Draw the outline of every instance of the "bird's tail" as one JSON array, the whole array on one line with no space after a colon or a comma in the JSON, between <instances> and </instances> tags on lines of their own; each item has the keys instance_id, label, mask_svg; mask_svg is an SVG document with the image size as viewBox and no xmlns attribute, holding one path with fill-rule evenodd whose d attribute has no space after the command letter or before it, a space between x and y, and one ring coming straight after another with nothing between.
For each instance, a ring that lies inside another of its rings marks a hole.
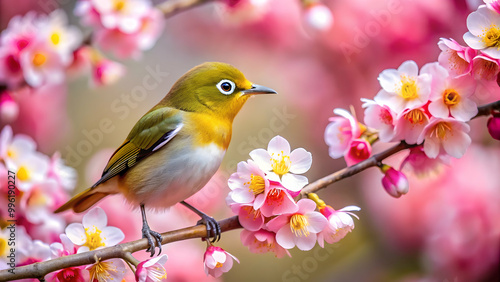
<instances>
[{"instance_id":1,"label":"bird's tail","mask_svg":"<svg viewBox=\"0 0 500 282\"><path fill-rule=\"evenodd\" d=\"M86 210L92 206L103 198L108 195L118 193L112 189L105 189L104 185L100 185L97 187L91 187L76 195L63 205L56 210L55 213L63 212L63 211L71 209L76 213L80 213Z\"/></svg>"}]
</instances>

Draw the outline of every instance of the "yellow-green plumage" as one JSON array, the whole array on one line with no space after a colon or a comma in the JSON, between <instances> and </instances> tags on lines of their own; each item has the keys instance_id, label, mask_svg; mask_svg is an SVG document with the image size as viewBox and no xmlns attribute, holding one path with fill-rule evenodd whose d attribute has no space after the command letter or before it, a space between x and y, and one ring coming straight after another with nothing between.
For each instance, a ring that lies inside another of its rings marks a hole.
<instances>
[{"instance_id":1,"label":"yellow-green plumage","mask_svg":"<svg viewBox=\"0 0 500 282\"><path fill-rule=\"evenodd\" d=\"M76 212L82 212L107 195L121 193L133 204L143 204L151 208L165 208L185 199L203 187L218 169L231 139L232 123L234 118L251 94L275 93L273 90L253 84L247 80L241 72L228 64L211 62L200 65L190 70L177 81L168 94L136 123L124 142L114 153L104 170L102 178L90 188L76 196L56 211L58 212L72 208ZM229 84L233 92L225 91Z\"/></svg>"}]
</instances>

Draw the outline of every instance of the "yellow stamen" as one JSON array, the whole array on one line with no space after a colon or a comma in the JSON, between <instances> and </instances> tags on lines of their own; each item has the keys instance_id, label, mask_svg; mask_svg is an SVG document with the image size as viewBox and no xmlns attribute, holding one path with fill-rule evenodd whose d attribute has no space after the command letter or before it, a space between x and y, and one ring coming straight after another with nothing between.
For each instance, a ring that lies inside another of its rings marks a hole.
<instances>
[{"instance_id":1,"label":"yellow stamen","mask_svg":"<svg viewBox=\"0 0 500 282\"><path fill-rule=\"evenodd\" d=\"M443 100L446 106L452 106L458 104L460 100L460 96L455 89L446 89L443 93Z\"/></svg>"},{"instance_id":2,"label":"yellow stamen","mask_svg":"<svg viewBox=\"0 0 500 282\"><path fill-rule=\"evenodd\" d=\"M85 228L86 237L86 241L84 245L82 246L87 246L90 250L94 250L100 247L106 246L102 240L101 235L99 235L103 232L94 226L93 226L89 228Z\"/></svg>"},{"instance_id":3,"label":"yellow stamen","mask_svg":"<svg viewBox=\"0 0 500 282\"><path fill-rule=\"evenodd\" d=\"M445 139L449 131L451 134L451 127L448 123L444 122L439 122L439 123L435 125L432 134L431 132L431 136L434 134L440 139L442 140Z\"/></svg>"},{"instance_id":4,"label":"yellow stamen","mask_svg":"<svg viewBox=\"0 0 500 282\"><path fill-rule=\"evenodd\" d=\"M300 214L295 214L291 217L290 222L290 226L291 230L295 235L296 236L302 237L303 236L307 237L310 233L307 228L309 225L307 218L304 215Z\"/></svg>"},{"instance_id":5,"label":"yellow stamen","mask_svg":"<svg viewBox=\"0 0 500 282\"><path fill-rule=\"evenodd\" d=\"M114 7L116 11L120 11L124 9L126 4L125 1L115 1L115 3Z\"/></svg>"},{"instance_id":6,"label":"yellow stamen","mask_svg":"<svg viewBox=\"0 0 500 282\"><path fill-rule=\"evenodd\" d=\"M30 173L29 171L25 166L21 166L18 170L17 174L17 178L22 181L25 181L30 179Z\"/></svg>"},{"instance_id":7,"label":"yellow stamen","mask_svg":"<svg viewBox=\"0 0 500 282\"><path fill-rule=\"evenodd\" d=\"M489 28L484 31L482 36L481 36L483 41L487 47L496 47L500 50L500 28L498 28L495 24L491 24Z\"/></svg>"},{"instance_id":8,"label":"yellow stamen","mask_svg":"<svg viewBox=\"0 0 500 282\"><path fill-rule=\"evenodd\" d=\"M412 124L423 123L424 121L425 115L421 109L414 109L412 110L411 110L407 113L405 118Z\"/></svg>"},{"instance_id":9,"label":"yellow stamen","mask_svg":"<svg viewBox=\"0 0 500 282\"><path fill-rule=\"evenodd\" d=\"M224 265L222 263L218 262L217 263L215 267L218 268L222 267Z\"/></svg>"},{"instance_id":10,"label":"yellow stamen","mask_svg":"<svg viewBox=\"0 0 500 282\"><path fill-rule=\"evenodd\" d=\"M405 76L401 78L403 83L400 90L400 97L401 95L404 99L411 100L417 98L418 98L418 89L415 80Z\"/></svg>"},{"instance_id":11,"label":"yellow stamen","mask_svg":"<svg viewBox=\"0 0 500 282\"><path fill-rule=\"evenodd\" d=\"M8 248L7 245L8 247L7 239L6 239L2 237L0 237L0 256L4 257L4 254L6 254L8 249Z\"/></svg>"},{"instance_id":12,"label":"yellow stamen","mask_svg":"<svg viewBox=\"0 0 500 282\"><path fill-rule=\"evenodd\" d=\"M58 45L60 41L60 36L59 34L55 32L55 33L52 34L50 38L51 42L55 45Z\"/></svg>"},{"instance_id":13,"label":"yellow stamen","mask_svg":"<svg viewBox=\"0 0 500 282\"><path fill-rule=\"evenodd\" d=\"M272 162L271 166L272 166L273 171L281 177L283 175L289 172L291 163L290 158L289 156L283 154L282 150L280 155L279 153L275 159L274 157L274 152L272 155L271 162Z\"/></svg>"},{"instance_id":14,"label":"yellow stamen","mask_svg":"<svg viewBox=\"0 0 500 282\"><path fill-rule=\"evenodd\" d=\"M105 261L103 262L100 261L96 263L93 266L88 269L91 278L90 281L108 281L113 279L113 278L110 273L111 272L117 272L116 266L113 265L113 262L107 262Z\"/></svg>"},{"instance_id":15,"label":"yellow stamen","mask_svg":"<svg viewBox=\"0 0 500 282\"><path fill-rule=\"evenodd\" d=\"M7 150L7 156L10 158L15 158L16 156L16 154L14 150Z\"/></svg>"},{"instance_id":16,"label":"yellow stamen","mask_svg":"<svg viewBox=\"0 0 500 282\"><path fill-rule=\"evenodd\" d=\"M33 59L32 61L34 66L38 67L42 66L46 61L46 56L44 54L40 53L36 53L33 57Z\"/></svg>"},{"instance_id":17,"label":"yellow stamen","mask_svg":"<svg viewBox=\"0 0 500 282\"><path fill-rule=\"evenodd\" d=\"M251 181L244 183L249 185L249 191L251 191L256 195L263 193L265 190L265 182L264 178L258 175L251 174Z\"/></svg>"}]
</instances>

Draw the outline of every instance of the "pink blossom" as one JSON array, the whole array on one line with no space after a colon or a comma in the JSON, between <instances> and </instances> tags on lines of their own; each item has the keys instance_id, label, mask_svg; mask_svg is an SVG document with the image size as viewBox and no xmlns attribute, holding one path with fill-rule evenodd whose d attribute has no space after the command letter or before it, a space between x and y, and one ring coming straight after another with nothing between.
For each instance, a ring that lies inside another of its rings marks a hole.
<instances>
[{"instance_id":1,"label":"pink blossom","mask_svg":"<svg viewBox=\"0 0 500 282\"><path fill-rule=\"evenodd\" d=\"M7 91L2 92L4 93L0 93L0 121L5 124L10 123L16 120L18 116L19 112L19 106L18 104Z\"/></svg>"},{"instance_id":2,"label":"pink blossom","mask_svg":"<svg viewBox=\"0 0 500 282\"><path fill-rule=\"evenodd\" d=\"M315 211L316 205L311 199L300 199L297 204L299 208L296 212L289 214L283 214L278 216L267 223L267 226L271 231L276 232L276 240L279 245L286 249L290 249L296 246L301 250L306 251L312 249L316 243L317 235L315 235L323 230L327 223L327 219L320 213Z\"/></svg>"},{"instance_id":3,"label":"pink blossom","mask_svg":"<svg viewBox=\"0 0 500 282\"><path fill-rule=\"evenodd\" d=\"M239 209L237 213L240 224L247 230L252 231L256 231L260 229L264 226L265 218L261 211L259 209L255 210L252 205L238 205Z\"/></svg>"},{"instance_id":4,"label":"pink blossom","mask_svg":"<svg viewBox=\"0 0 500 282\"><path fill-rule=\"evenodd\" d=\"M489 9L496 12L496 13L500 14L500 1L498 0L484 0L484 2Z\"/></svg>"},{"instance_id":5,"label":"pink blossom","mask_svg":"<svg viewBox=\"0 0 500 282\"><path fill-rule=\"evenodd\" d=\"M24 76L21 64L20 53L27 47L39 36L39 34L35 25L36 14L33 12L29 12L24 16L15 16L10 20L6 29L1 33L0 40L0 81L4 81L9 87L13 88L19 86L24 80Z\"/></svg>"},{"instance_id":6,"label":"pink blossom","mask_svg":"<svg viewBox=\"0 0 500 282\"><path fill-rule=\"evenodd\" d=\"M457 42L453 39L440 38L438 45L442 52L440 54L438 58L439 63L448 70L451 76L458 76L470 73L472 69L473 63L472 59L477 55L477 51L469 47L462 46Z\"/></svg>"},{"instance_id":7,"label":"pink blossom","mask_svg":"<svg viewBox=\"0 0 500 282\"><path fill-rule=\"evenodd\" d=\"M286 213L292 213L297 211L298 207L289 191L278 182L272 181L269 186L264 193L257 195L255 199L253 208L260 211L264 216L269 217L275 215L280 215Z\"/></svg>"},{"instance_id":8,"label":"pink blossom","mask_svg":"<svg viewBox=\"0 0 500 282\"><path fill-rule=\"evenodd\" d=\"M424 73L418 73L418 65L413 61L404 61L398 69L388 69L381 72L378 79L383 89L379 91L375 97L375 100L390 107L394 111L399 114L404 110L417 107L421 107L427 103L431 88L431 75Z\"/></svg>"},{"instance_id":9,"label":"pink blossom","mask_svg":"<svg viewBox=\"0 0 500 282\"><path fill-rule=\"evenodd\" d=\"M494 59L484 54L478 55L473 58L473 63L474 61L472 72L473 75L476 80L496 81L499 73L500 72L499 61L498 59Z\"/></svg>"},{"instance_id":10,"label":"pink blossom","mask_svg":"<svg viewBox=\"0 0 500 282\"><path fill-rule=\"evenodd\" d=\"M231 190L230 196L234 202L244 204L249 203L253 203L256 196L264 192L269 186L269 181L266 177L266 173L252 160L248 160L248 162L242 162L238 163L237 168L237 172L232 174L228 180L228 185Z\"/></svg>"},{"instance_id":11,"label":"pink blossom","mask_svg":"<svg viewBox=\"0 0 500 282\"><path fill-rule=\"evenodd\" d=\"M322 215L326 217L327 223L322 231L318 233L318 244L324 248L324 243L325 241L330 244L332 244L339 241L343 238L350 232L354 229L354 223L351 215L359 219L352 211L358 211L361 209L356 206L348 206L336 211L331 206L325 205L318 208Z\"/></svg>"},{"instance_id":12,"label":"pink blossom","mask_svg":"<svg viewBox=\"0 0 500 282\"><path fill-rule=\"evenodd\" d=\"M135 275L136 277L136 281L141 282L154 282L167 281L167 273L164 267L164 265L168 259L167 255L163 255L143 261L138 265Z\"/></svg>"},{"instance_id":13,"label":"pink blossom","mask_svg":"<svg viewBox=\"0 0 500 282\"><path fill-rule=\"evenodd\" d=\"M429 158L425 153L422 145L416 147L410 148L408 156L402 161L400 168L401 170L406 169L410 170L414 174L419 177L426 177L439 174L444 164L449 164L450 158L448 155L440 155L436 158Z\"/></svg>"},{"instance_id":14,"label":"pink blossom","mask_svg":"<svg viewBox=\"0 0 500 282\"><path fill-rule=\"evenodd\" d=\"M480 50L487 55L493 58L500 59L500 50L498 47L500 44L500 32L498 28L500 25L500 14L499 14L483 5L467 16L467 27L469 31L465 33L463 37L466 43L473 49Z\"/></svg>"},{"instance_id":15,"label":"pink blossom","mask_svg":"<svg viewBox=\"0 0 500 282\"><path fill-rule=\"evenodd\" d=\"M49 168L48 176L56 180L59 186L65 191L70 192L76 187L77 177L77 173L75 169L66 165L59 152L55 152L51 158Z\"/></svg>"},{"instance_id":16,"label":"pink blossom","mask_svg":"<svg viewBox=\"0 0 500 282\"><path fill-rule=\"evenodd\" d=\"M422 108L416 108L412 109L407 109L400 114L396 122L395 129L395 139L402 140L409 144L416 144L421 133L429 122L429 118L427 112Z\"/></svg>"},{"instance_id":17,"label":"pink blossom","mask_svg":"<svg viewBox=\"0 0 500 282\"><path fill-rule=\"evenodd\" d=\"M61 282L69 281L78 282L82 282L89 281L89 276L87 271L84 271L84 266L73 267L67 268L49 273L45 278L50 281ZM51 259L71 255L76 253L77 248L65 234L61 234L60 237L61 243L57 242L50 244L51 254Z\"/></svg>"},{"instance_id":18,"label":"pink blossom","mask_svg":"<svg viewBox=\"0 0 500 282\"><path fill-rule=\"evenodd\" d=\"M359 138L361 134L361 130L359 125L356 119L347 111L343 109L337 109L333 110L335 114L339 115L339 117L333 117L329 119L330 121L325 130L324 137L326 143L329 147L329 156L335 159L342 157L346 154L349 149L349 146L352 140Z\"/></svg>"},{"instance_id":19,"label":"pink blossom","mask_svg":"<svg viewBox=\"0 0 500 282\"><path fill-rule=\"evenodd\" d=\"M291 256L287 249L284 248L276 242L276 233L262 229L255 231L250 231L245 229L241 231L240 237L242 242L244 246L247 246L252 253L261 253L274 252L277 258L281 258L286 255Z\"/></svg>"},{"instance_id":20,"label":"pink blossom","mask_svg":"<svg viewBox=\"0 0 500 282\"><path fill-rule=\"evenodd\" d=\"M67 226L65 232L68 237L74 244L79 245L78 253L89 251L108 246L113 246L121 242L124 238L124 233L118 228L110 226L107 226L107 217L105 212L99 207L95 207L85 214L82 220L82 223L72 223Z\"/></svg>"},{"instance_id":21,"label":"pink blossom","mask_svg":"<svg viewBox=\"0 0 500 282\"><path fill-rule=\"evenodd\" d=\"M68 26L68 20L66 14L63 10L58 9L53 11L47 16L40 16L37 21L38 29L40 30L41 36L48 45L52 49L59 55L63 65L68 66L71 62L73 58L73 52L81 45L82 35L79 29L73 26Z\"/></svg>"},{"instance_id":22,"label":"pink blossom","mask_svg":"<svg viewBox=\"0 0 500 282\"><path fill-rule=\"evenodd\" d=\"M24 77L22 69L20 63L19 53L16 47L10 46L4 46L0 45L0 81L6 84L11 88L14 88L18 86L24 81Z\"/></svg>"},{"instance_id":23,"label":"pink blossom","mask_svg":"<svg viewBox=\"0 0 500 282\"><path fill-rule=\"evenodd\" d=\"M456 119L460 121L468 121L477 114L478 110L475 102L470 98L474 93L476 86L474 79L470 76L450 77L447 70L436 62L423 65L421 72L424 73L429 73L432 77L432 89L430 97L431 102L428 106L428 110L434 117L447 118L451 115Z\"/></svg>"},{"instance_id":24,"label":"pink blossom","mask_svg":"<svg viewBox=\"0 0 500 282\"><path fill-rule=\"evenodd\" d=\"M21 266L43 261L48 260L51 254L49 245L39 240L33 240L27 232L24 226L16 226L16 266Z\"/></svg>"},{"instance_id":25,"label":"pink blossom","mask_svg":"<svg viewBox=\"0 0 500 282\"><path fill-rule=\"evenodd\" d=\"M427 125L418 138L418 143L425 141L424 146L424 151L429 158L435 158L440 154L445 153L455 158L459 158L463 156L467 148L471 143L471 139L468 133L470 129L469 125L463 122L450 118L443 119L437 118L432 118L428 125Z\"/></svg>"},{"instance_id":26,"label":"pink blossom","mask_svg":"<svg viewBox=\"0 0 500 282\"><path fill-rule=\"evenodd\" d=\"M239 260L235 257L221 248L210 245L207 249L204 255L204 265L205 273L212 276L216 278L220 277L223 273L227 272L232 268L233 264L233 259L239 263Z\"/></svg>"},{"instance_id":27,"label":"pink blossom","mask_svg":"<svg viewBox=\"0 0 500 282\"><path fill-rule=\"evenodd\" d=\"M94 41L104 50L114 51L116 55L123 58L128 57L133 57L138 58L142 51L151 49L161 34L165 22L162 12L152 6L150 1L137 0L115 1L107 0L103 1L91 0L78 1L75 11L77 15L83 16L83 22L96 28L94 32Z\"/></svg>"},{"instance_id":28,"label":"pink blossom","mask_svg":"<svg viewBox=\"0 0 500 282\"><path fill-rule=\"evenodd\" d=\"M98 86L102 86L109 85L114 83L124 75L126 70L122 64L106 59L102 59L92 65L92 84Z\"/></svg>"},{"instance_id":29,"label":"pink blossom","mask_svg":"<svg viewBox=\"0 0 500 282\"><path fill-rule=\"evenodd\" d=\"M310 169L312 162L312 157L311 153L302 148L298 148L291 151L289 142L284 138L278 135L272 138L269 143L267 150L263 149L255 149L249 153L252 158L259 167L266 172L267 179L281 182L284 187L293 192L299 192L308 182L307 177L298 174L306 173Z\"/></svg>"},{"instance_id":30,"label":"pink blossom","mask_svg":"<svg viewBox=\"0 0 500 282\"><path fill-rule=\"evenodd\" d=\"M500 114L494 114L488 119L487 124L488 131L492 137L493 138L497 140L500 140Z\"/></svg>"},{"instance_id":31,"label":"pink blossom","mask_svg":"<svg viewBox=\"0 0 500 282\"><path fill-rule=\"evenodd\" d=\"M38 87L44 84L57 84L63 81L65 74L64 64L61 57L45 42L41 40L38 40L31 43L20 55L20 60L25 79L28 84L33 87Z\"/></svg>"},{"instance_id":32,"label":"pink blossom","mask_svg":"<svg viewBox=\"0 0 500 282\"><path fill-rule=\"evenodd\" d=\"M367 159L371 156L371 152L372 150L371 145L367 140L360 138L351 141L349 148L347 152L344 157L347 164L349 166L353 165Z\"/></svg>"},{"instance_id":33,"label":"pink blossom","mask_svg":"<svg viewBox=\"0 0 500 282\"><path fill-rule=\"evenodd\" d=\"M89 271L90 281L97 281L99 282L104 281L108 282L115 281L122 281L126 273L127 269L122 259L114 258L115 259L110 259L103 261L99 261L93 264L86 267L85 269Z\"/></svg>"},{"instance_id":34,"label":"pink blossom","mask_svg":"<svg viewBox=\"0 0 500 282\"><path fill-rule=\"evenodd\" d=\"M384 177L382 178L382 182L383 186L387 193L393 197L398 198L402 195L406 194L409 189L409 184L408 180L404 174L400 171L398 171L391 167L386 165L382 168L382 172L384 172Z\"/></svg>"},{"instance_id":35,"label":"pink blossom","mask_svg":"<svg viewBox=\"0 0 500 282\"><path fill-rule=\"evenodd\" d=\"M379 138L382 142L389 142L393 141L395 132L394 131L396 117L396 113L387 106L376 102L371 100L362 98L363 106L361 107L365 108L364 115L364 120L365 124L369 127L377 130Z\"/></svg>"}]
</instances>

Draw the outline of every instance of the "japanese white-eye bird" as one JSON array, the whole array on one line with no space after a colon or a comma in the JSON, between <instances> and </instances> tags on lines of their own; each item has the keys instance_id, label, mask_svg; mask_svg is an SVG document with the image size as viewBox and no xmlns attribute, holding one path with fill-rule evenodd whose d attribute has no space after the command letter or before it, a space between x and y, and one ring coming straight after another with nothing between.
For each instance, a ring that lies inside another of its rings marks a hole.
<instances>
[{"instance_id":1,"label":"japanese white-eye bird","mask_svg":"<svg viewBox=\"0 0 500 282\"><path fill-rule=\"evenodd\" d=\"M277 92L269 88L251 83L239 70L228 64L217 62L208 62L195 67L178 79L165 97L139 120L132 129L124 142L113 154L107 164L100 179L91 187L75 196L55 212L59 212L70 209L77 213L85 211L107 195L121 193L132 204L141 208L143 223L142 232L149 244L148 252L153 256L157 247L161 250L161 235L149 228L146 217L145 207L152 209L166 208L180 202L201 216L200 222L207 226L207 234L216 240L220 239L220 228L217 221L183 201L203 187L217 171L231 140L233 120L250 96L258 94L272 94Z\"/></svg>"}]
</instances>

